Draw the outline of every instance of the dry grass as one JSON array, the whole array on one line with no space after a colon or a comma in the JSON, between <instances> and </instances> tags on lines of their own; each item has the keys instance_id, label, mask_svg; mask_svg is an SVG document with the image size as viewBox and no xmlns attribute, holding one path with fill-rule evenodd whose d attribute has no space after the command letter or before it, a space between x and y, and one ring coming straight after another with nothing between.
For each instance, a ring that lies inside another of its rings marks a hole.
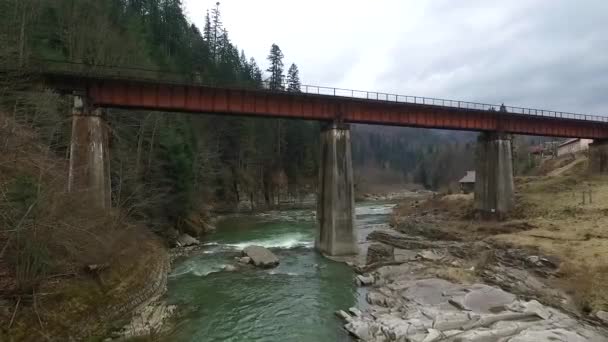
<instances>
[{"instance_id":1,"label":"dry grass","mask_svg":"<svg viewBox=\"0 0 608 342\"><path fill-rule=\"evenodd\" d=\"M445 266L445 267L429 270L429 273L437 277L456 283L468 284L472 284L477 283L478 279L475 272L464 268L458 267L453 267Z\"/></svg>"},{"instance_id":2,"label":"dry grass","mask_svg":"<svg viewBox=\"0 0 608 342\"><path fill-rule=\"evenodd\" d=\"M585 157L577 159L553 161L546 163L541 171L552 176L521 177L516 179L517 196L516 200L517 206L510 219L504 222L484 222L471 220L472 199L456 195L432 198L416 203L404 203L396 209L394 223L398 224L413 216L423 221L428 217L435 227L443 231L448 235L457 235L464 240L484 240L496 246L506 245L540 251L540 253L557 257L562 263L558 274L560 278L555 285L569 292L583 311L608 310L608 177L588 176ZM583 204L583 191L592 191L592 204L587 198Z\"/></svg>"},{"instance_id":3,"label":"dry grass","mask_svg":"<svg viewBox=\"0 0 608 342\"><path fill-rule=\"evenodd\" d=\"M151 267L164 257L164 248L161 242L144 227L129 222L122 211L99 212L85 205L79 195L65 192L67 161L43 144L32 129L18 125L0 114L0 301L0 341L21 341L69 340L68 336L86 336L104 332L109 323L97 317L109 305L123 303L127 297L139 291L148 281ZM86 272L86 265L101 265L103 270L96 272Z\"/></svg>"},{"instance_id":4,"label":"dry grass","mask_svg":"<svg viewBox=\"0 0 608 342\"><path fill-rule=\"evenodd\" d=\"M576 264L569 262L563 262L560 266L559 272L562 278L556 283L565 288L572 297L575 303L582 312L589 313L608 308L608 293L607 289L608 279L608 265L588 267L584 265Z\"/></svg>"},{"instance_id":5,"label":"dry grass","mask_svg":"<svg viewBox=\"0 0 608 342\"><path fill-rule=\"evenodd\" d=\"M460 218L466 216L473 208L473 194L452 194L450 195L436 195L425 199L413 198L402 201L394 210L395 217L404 217L422 215L429 215L429 214Z\"/></svg>"},{"instance_id":6,"label":"dry grass","mask_svg":"<svg viewBox=\"0 0 608 342\"><path fill-rule=\"evenodd\" d=\"M512 243L519 246L539 248L544 253L556 256L562 261L559 273L562 279L557 284L569 291L583 311L608 310L608 247L608 181L607 177L588 177L580 168L575 174L551 177L542 177L528 181L520 190L522 211L518 214L535 228L523 232L497 235L492 237L493 241ZM592 190L593 203L583 203L582 192Z\"/></svg>"}]
</instances>

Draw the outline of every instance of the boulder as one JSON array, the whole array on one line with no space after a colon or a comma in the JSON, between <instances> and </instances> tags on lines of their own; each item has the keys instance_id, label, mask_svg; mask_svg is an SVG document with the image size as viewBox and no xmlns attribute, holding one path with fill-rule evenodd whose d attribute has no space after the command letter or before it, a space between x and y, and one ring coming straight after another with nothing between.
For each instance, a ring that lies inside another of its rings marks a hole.
<instances>
[{"instance_id":1,"label":"boulder","mask_svg":"<svg viewBox=\"0 0 608 342\"><path fill-rule=\"evenodd\" d=\"M361 321L354 321L354 320L345 325L345 329L352 335L361 340L366 341L371 339L372 335L370 331L370 327L368 323Z\"/></svg>"},{"instance_id":2,"label":"boulder","mask_svg":"<svg viewBox=\"0 0 608 342\"><path fill-rule=\"evenodd\" d=\"M249 257L240 257L242 258L238 258L239 263L246 264L252 263L251 262L251 258Z\"/></svg>"},{"instance_id":3,"label":"boulder","mask_svg":"<svg viewBox=\"0 0 608 342\"><path fill-rule=\"evenodd\" d=\"M367 253L367 257L366 261L368 265L378 262L387 261L394 261L394 247L381 243L372 243L368 248Z\"/></svg>"},{"instance_id":4,"label":"boulder","mask_svg":"<svg viewBox=\"0 0 608 342\"><path fill-rule=\"evenodd\" d=\"M229 272L233 272L237 270L236 266L232 265L225 265L223 269L225 271Z\"/></svg>"},{"instance_id":5,"label":"boulder","mask_svg":"<svg viewBox=\"0 0 608 342\"><path fill-rule=\"evenodd\" d=\"M352 319L352 317L347 313L343 310L340 310L335 312L336 316L347 322L350 322Z\"/></svg>"},{"instance_id":6,"label":"boulder","mask_svg":"<svg viewBox=\"0 0 608 342\"><path fill-rule=\"evenodd\" d=\"M595 316L599 319L605 324L608 325L608 312L600 310L595 313Z\"/></svg>"},{"instance_id":7,"label":"boulder","mask_svg":"<svg viewBox=\"0 0 608 342\"><path fill-rule=\"evenodd\" d=\"M386 306L386 302L387 298L383 294L376 292L368 292L366 296L366 299L369 304L373 305L382 306Z\"/></svg>"},{"instance_id":8,"label":"boulder","mask_svg":"<svg viewBox=\"0 0 608 342\"><path fill-rule=\"evenodd\" d=\"M266 248L259 246L247 246L243 251L243 255L247 257L251 258L251 261L255 266L265 268L270 268L275 267L279 265L279 260L271 251Z\"/></svg>"},{"instance_id":9,"label":"boulder","mask_svg":"<svg viewBox=\"0 0 608 342\"><path fill-rule=\"evenodd\" d=\"M187 234L181 234L177 241L177 245L181 247L184 247L196 245L200 244L199 240Z\"/></svg>"},{"instance_id":10,"label":"boulder","mask_svg":"<svg viewBox=\"0 0 608 342\"><path fill-rule=\"evenodd\" d=\"M356 282L358 286L368 286L373 285L375 280L373 276L371 275L366 275L368 276L362 275L357 275L356 278Z\"/></svg>"}]
</instances>

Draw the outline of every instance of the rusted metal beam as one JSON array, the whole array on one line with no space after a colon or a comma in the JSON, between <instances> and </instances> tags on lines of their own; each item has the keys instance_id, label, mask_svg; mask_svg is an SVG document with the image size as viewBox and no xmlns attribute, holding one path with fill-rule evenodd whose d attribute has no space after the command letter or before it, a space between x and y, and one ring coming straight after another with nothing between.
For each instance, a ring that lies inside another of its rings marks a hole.
<instances>
[{"instance_id":1,"label":"rusted metal beam","mask_svg":"<svg viewBox=\"0 0 608 342\"><path fill-rule=\"evenodd\" d=\"M166 83L110 79L80 78L75 77L61 81L61 85L85 90L94 105L98 107L112 107L181 112L205 114L214 114L274 117L343 122L473 131L502 131L507 133L531 135L601 139L608 139L608 122L584 120L565 117L562 113L544 112L548 115L536 115L537 110L528 110L532 114L524 114L486 110L482 104L479 109L472 109L470 103L466 108L450 107L436 105L406 102L382 101L371 99L300 93L272 92L264 90L250 90Z\"/></svg>"}]
</instances>

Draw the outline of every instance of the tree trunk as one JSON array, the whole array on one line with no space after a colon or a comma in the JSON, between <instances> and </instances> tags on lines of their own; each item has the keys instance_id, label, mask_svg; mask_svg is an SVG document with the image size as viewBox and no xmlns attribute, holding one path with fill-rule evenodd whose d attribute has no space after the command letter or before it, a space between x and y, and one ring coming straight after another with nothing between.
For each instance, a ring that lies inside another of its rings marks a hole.
<instances>
[{"instance_id":1,"label":"tree trunk","mask_svg":"<svg viewBox=\"0 0 608 342\"><path fill-rule=\"evenodd\" d=\"M151 168L151 166L153 155L154 144L155 140L155 136L159 120L157 115L155 121L151 138L149 151L148 158L148 165L147 167L149 172Z\"/></svg>"},{"instance_id":2,"label":"tree trunk","mask_svg":"<svg viewBox=\"0 0 608 342\"><path fill-rule=\"evenodd\" d=\"M136 165L135 172L136 176L139 176L140 171L141 167L141 157L142 153L143 139L145 131L145 124L147 120L151 115L152 114L148 114L148 115L143 121L140 125L140 128L138 134L138 140L136 158Z\"/></svg>"},{"instance_id":3,"label":"tree trunk","mask_svg":"<svg viewBox=\"0 0 608 342\"><path fill-rule=\"evenodd\" d=\"M20 35L19 59L19 67L23 67L24 63L25 55L25 37L26 15L26 4L23 4L21 20Z\"/></svg>"}]
</instances>

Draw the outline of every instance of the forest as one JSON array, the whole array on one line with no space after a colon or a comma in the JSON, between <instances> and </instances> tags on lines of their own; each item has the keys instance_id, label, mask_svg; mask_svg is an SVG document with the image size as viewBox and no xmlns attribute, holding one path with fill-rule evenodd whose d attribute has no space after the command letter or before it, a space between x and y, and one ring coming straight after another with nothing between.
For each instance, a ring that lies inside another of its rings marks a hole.
<instances>
[{"instance_id":1,"label":"forest","mask_svg":"<svg viewBox=\"0 0 608 342\"><path fill-rule=\"evenodd\" d=\"M319 125L315 122L139 112L111 110L106 114L111 130L113 204L128 209L133 217L144 220L152 227L178 225L193 212L204 212L211 207L234 208L240 204L247 209L268 208L284 201L295 201L316 191ZM3 40L2 63L33 63L50 60L98 66L116 66L168 71L188 75L209 84L255 87L299 91L300 73L296 64L285 67L280 47L274 43L262 63L250 58L230 40L228 28L224 27L219 5L200 15L205 17L205 25L201 29L188 21L179 0L122 0L92 1L9 0L2 3ZM459 155L470 155L472 139L428 130L394 129L387 135L372 127L355 127L353 135L354 161L358 179L367 184L384 179L373 175L390 173L401 183L418 183L428 188L437 189L458 179L471 166L471 158L461 159ZM67 100L47 91L32 88L18 75L6 75L2 90L3 108L16 119L46 134L50 150L58 156L66 156L70 131ZM458 161L456 168L436 167Z\"/></svg>"}]
</instances>

